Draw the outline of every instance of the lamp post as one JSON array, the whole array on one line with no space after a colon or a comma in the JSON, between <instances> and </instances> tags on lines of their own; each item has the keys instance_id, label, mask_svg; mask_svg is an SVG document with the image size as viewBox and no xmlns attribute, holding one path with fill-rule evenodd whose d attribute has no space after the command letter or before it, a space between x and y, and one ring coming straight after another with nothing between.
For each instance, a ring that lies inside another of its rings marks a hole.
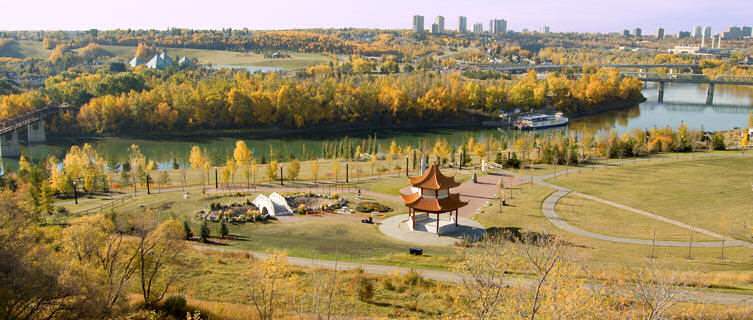
<instances>
[{"instance_id":1,"label":"lamp post","mask_svg":"<svg viewBox=\"0 0 753 320\"><path fill-rule=\"evenodd\" d=\"M218 189L218 169L215 165L214 169L215 171L215 188Z\"/></svg>"},{"instance_id":2,"label":"lamp post","mask_svg":"<svg viewBox=\"0 0 753 320\"><path fill-rule=\"evenodd\" d=\"M76 181L72 181L73 188L74 194L74 198L75 204L78 204L77 195L77 183Z\"/></svg>"},{"instance_id":3,"label":"lamp post","mask_svg":"<svg viewBox=\"0 0 753 320\"><path fill-rule=\"evenodd\" d=\"M280 185L284 185L283 168L282 164L280 167Z\"/></svg>"},{"instance_id":4,"label":"lamp post","mask_svg":"<svg viewBox=\"0 0 753 320\"><path fill-rule=\"evenodd\" d=\"M350 182L349 181L349 163L346 162L346 183Z\"/></svg>"},{"instance_id":5,"label":"lamp post","mask_svg":"<svg viewBox=\"0 0 753 320\"><path fill-rule=\"evenodd\" d=\"M147 194L149 195L151 194L150 191L150 176L147 172L146 177Z\"/></svg>"}]
</instances>

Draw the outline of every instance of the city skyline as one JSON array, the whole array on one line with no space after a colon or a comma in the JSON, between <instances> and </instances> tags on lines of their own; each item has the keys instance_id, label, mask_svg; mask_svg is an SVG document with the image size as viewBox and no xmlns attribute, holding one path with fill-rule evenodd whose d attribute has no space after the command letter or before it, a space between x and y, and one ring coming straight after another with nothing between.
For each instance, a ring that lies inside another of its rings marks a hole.
<instances>
[{"instance_id":1,"label":"city skyline","mask_svg":"<svg viewBox=\"0 0 753 320\"><path fill-rule=\"evenodd\" d=\"M457 30L458 16L466 16L468 24L487 23L489 19L500 18L509 21L507 29L519 31L523 29L537 30L544 25L550 26L553 32L595 32L606 33L639 27L645 30L663 27L669 34L682 30L691 30L699 24L721 30L731 25L752 25L753 21L747 14L753 8L753 4L738 0L721 0L713 3L695 2L681 6L675 4L641 0L625 3L608 3L591 0L578 0L565 3L549 1L518 5L484 0L471 3L419 0L408 3L388 0L377 3L357 3L341 0L334 0L313 2L297 0L258 3L218 0L211 6L206 6L195 0L150 2L145 0L133 0L128 6L108 7L94 0L72 0L64 3L30 0L22 3L14 2L5 5L9 12L15 12L0 22L0 30L65 30L108 29L165 29L172 27L199 29L245 28L256 30L320 28L341 28L410 29L409 18L416 14L428 17L429 21L440 15L446 18L445 30Z\"/></svg>"}]
</instances>

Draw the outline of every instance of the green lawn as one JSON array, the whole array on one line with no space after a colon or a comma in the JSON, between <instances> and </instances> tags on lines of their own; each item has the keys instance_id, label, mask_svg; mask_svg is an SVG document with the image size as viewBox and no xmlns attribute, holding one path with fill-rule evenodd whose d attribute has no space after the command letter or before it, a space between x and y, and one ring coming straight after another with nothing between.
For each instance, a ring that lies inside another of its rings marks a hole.
<instances>
[{"instance_id":1,"label":"green lawn","mask_svg":"<svg viewBox=\"0 0 753 320\"><path fill-rule=\"evenodd\" d=\"M666 160L645 162L634 165L630 164L595 170L585 170L580 174L572 174L568 177L559 177L553 183L584 193L657 214L716 232L725 233L740 239L749 239L753 205L753 195L751 188L750 170L753 166L753 157L715 157L675 160L670 158Z\"/></svg>"}]
</instances>

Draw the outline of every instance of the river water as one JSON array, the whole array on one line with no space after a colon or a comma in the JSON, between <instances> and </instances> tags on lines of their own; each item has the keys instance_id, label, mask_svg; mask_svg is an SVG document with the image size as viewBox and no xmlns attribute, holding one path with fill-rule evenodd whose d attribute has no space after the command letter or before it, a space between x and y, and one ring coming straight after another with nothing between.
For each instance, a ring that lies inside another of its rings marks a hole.
<instances>
[{"instance_id":1,"label":"river water","mask_svg":"<svg viewBox=\"0 0 753 320\"><path fill-rule=\"evenodd\" d=\"M75 144L80 145L86 142L92 144L101 156L112 163L126 160L129 145L138 144L147 158L160 162L160 168L168 168L174 158L180 165L186 165L190 148L196 144L218 159L224 159L231 155L236 140L243 139L252 150L257 160L272 147L277 154L298 155L303 151L320 153L325 141L335 142L344 136L349 136L353 142L359 143L374 134L386 150L393 139L399 143L416 145L419 139L434 141L438 135L455 145L471 137L482 141L484 137L511 134L496 129L479 127L457 129L357 131L333 134L292 134L276 137L224 137L143 139L121 138L109 138L90 140L52 139L46 144L28 146L22 144L22 154L34 160L43 159L52 154L59 159L64 158L66 149ZM649 85L643 92L648 101L636 106L571 120L567 130L601 132L612 130L620 133L638 128L643 129L670 125L676 128L682 121L692 129L719 130L746 126L748 112L753 109L753 88L738 86L717 86L713 105L705 105L706 95L706 86L689 84L666 85L664 103L657 103L657 88ZM3 164L15 169L18 159L3 158Z\"/></svg>"}]
</instances>

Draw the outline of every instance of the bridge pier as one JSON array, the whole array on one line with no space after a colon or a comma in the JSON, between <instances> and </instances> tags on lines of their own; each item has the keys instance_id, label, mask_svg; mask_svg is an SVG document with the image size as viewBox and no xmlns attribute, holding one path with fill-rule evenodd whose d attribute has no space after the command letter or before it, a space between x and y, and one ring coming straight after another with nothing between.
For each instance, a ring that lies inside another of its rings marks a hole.
<instances>
[{"instance_id":1,"label":"bridge pier","mask_svg":"<svg viewBox=\"0 0 753 320\"><path fill-rule=\"evenodd\" d=\"M31 123L27 125L27 143L39 143L46 142L46 137L44 124L44 120L39 120L39 121Z\"/></svg>"},{"instance_id":2,"label":"bridge pier","mask_svg":"<svg viewBox=\"0 0 753 320\"><path fill-rule=\"evenodd\" d=\"M660 81L659 83L658 81L658 101L659 103L663 103L664 90L665 82Z\"/></svg>"},{"instance_id":3,"label":"bridge pier","mask_svg":"<svg viewBox=\"0 0 753 320\"><path fill-rule=\"evenodd\" d=\"M14 129L13 130L4 134L0 138L0 157L19 157L21 154L19 141L17 131L18 130Z\"/></svg>"},{"instance_id":4,"label":"bridge pier","mask_svg":"<svg viewBox=\"0 0 753 320\"><path fill-rule=\"evenodd\" d=\"M713 104L713 99L715 86L714 83L709 83L707 90L707 93L706 104L710 105Z\"/></svg>"}]
</instances>

